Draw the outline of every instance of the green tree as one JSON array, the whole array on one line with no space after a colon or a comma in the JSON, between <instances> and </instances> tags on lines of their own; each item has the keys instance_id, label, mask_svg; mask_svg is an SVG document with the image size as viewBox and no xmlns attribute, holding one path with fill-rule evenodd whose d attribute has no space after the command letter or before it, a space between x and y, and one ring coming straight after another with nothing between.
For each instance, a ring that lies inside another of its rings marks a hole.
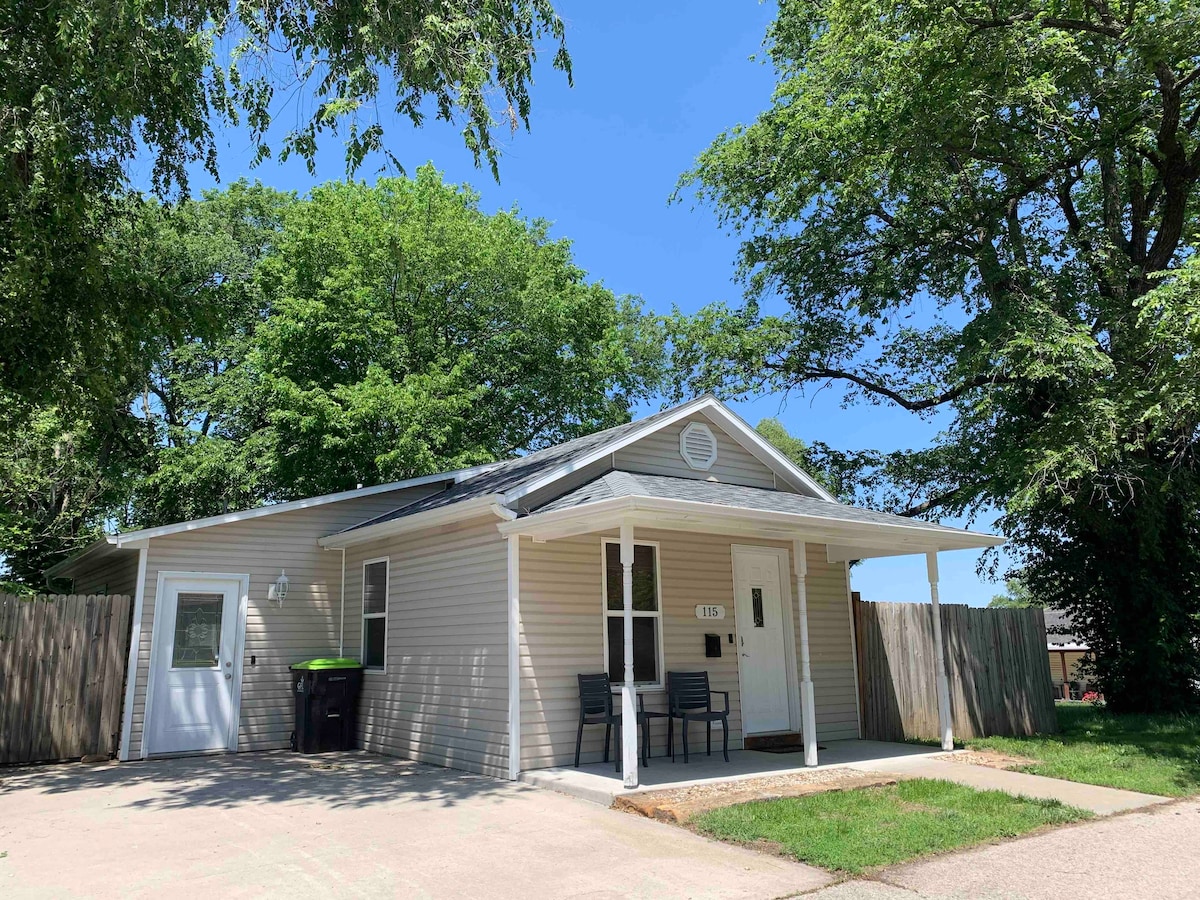
<instances>
[{"instance_id":1,"label":"green tree","mask_svg":"<svg viewBox=\"0 0 1200 900\"><path fill-rule=\"evenodd\" d=\"M833 495L844 501L854 501L864 471L879 464L878 455L868 451L850 452L838 451L819 441L809 444L789 433L784 425L775 418L764 418L754 427L758 433L794 463L814 478Z\"/></svg>"},{"instance_id":2,"label":"green tree","mask_svg":"<svg viewBox=\"0 0 1200 900\"><path fill-rule=\"evenodd\" d=\"M1038 605L1032 595L1028 587L1019 579L1010 578L1006 580L1006 593L994 595L988 605L992 608L1025 608Z\"/></svg>"},{"instance_id":3,"label":"green tree","mask_svg":"<svg viewBox=\"0 0 1200 900\"><path fill-rule=\"evenodd\" d=\"M626 421L630 403L653 393L661 370L661 338L634 298L618 298L573 264L569 241L550 239L547 224L512 211L485 215L471 190L448 184L428 165L411 178L382 179L374 185L331 183L301 200L241 184L196 203L172 238L172 271L195 274L181 280L182 290L201 282L213 293L205 305L225 314L217 333L167 345L150 378L147 416L162 448L134 492L132 508L140 525L159 524L268 501L286 500L491 461Z\"/></svg>"},{"instance_id":4,"label":"green tree","mask_svg":"<svg viewBox=\"0 0 1200 900\"><path fill-rule=\"evenodd\" d=\"M148 449L140 441L138 425L126 411L117 411L106 417L84 417L68 415L58 408L44 408L22 416L21 427L4 430L7 437L0 451L0 550L5 580L39 589L44 586L42 574L49 564L98 537L103 522L123 507L132 460Z\"/></svg>"},{"instance_id":5,"label":"green tree","mask_svg":"<svg viewBox=\"0 0 1200 900\"><path fill-rule=\"evenodd\" d=\"M395 159L385 146L380 106L419 126L430 116L459 123L468 151L497 171L496 127L528 125L533 67L543 39L554 53L553 66L570 73L562 23L547 0L520 0L483 4L468 0L387 0L333 5L313 0L231 2L224 0L66 0L52 3L10 2L0 5L0 388L29 399L109 393L125 362L121 351L166 329L180 334L188 328L190 307L164 306L154 292L139 292L113 268L114 222L134 216L139 200L128 184L131 164L146 167L157 195L186 192L189 165L198 164L217 175L217 131L222 126L246 125L259 157L300 155L311 167L323 133L343 139L348 171L353 172L373 150ZM272 129L273 113L286 97L291 129Z\"/></svg>"},{"instance_id":6,"label":"green tree","mask_svg":"<svg viewBox=\"0 0 1200 900\"><path fill-rule=\"evenodd\" d=\"M890 404L949 423L933 447L886 460L893 481L925 497L910 512L962 514L997 507L1022 579L1045 604L1069 610L1096 654L1099 685L1115 709L1194 708L1200 699L1200 474L1196 451L1200 419L1194 262L1200 145L1200 7L1168 0L1097 2L958 0L942 4L899 5L871 0L783 0L767 44L779 81L770 108L752 124L721 135L691 173L702 197L746 235L740 261L750 300L744 309L711 308L672 327L682 381L731 395L838 382L852 401ZM771 315L762 306L778 292L787 306Z\"/></svg>"}]
</instances>

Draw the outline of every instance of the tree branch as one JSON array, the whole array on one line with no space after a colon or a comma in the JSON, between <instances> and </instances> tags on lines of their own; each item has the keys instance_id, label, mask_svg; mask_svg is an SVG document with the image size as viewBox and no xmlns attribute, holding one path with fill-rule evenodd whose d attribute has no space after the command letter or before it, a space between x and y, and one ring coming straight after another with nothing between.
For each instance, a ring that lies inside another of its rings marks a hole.
<instances>
[{"instance_id":1,"label":"tree branch","mask_svg":"<svg viewBox=\"0 0 1200 900\"><path fill-rule=\"evenodd\" d=\"M798 380L838 379L848 381L870 392L886 398L901 407L912 412L928 410L952 401L977 388L990 384L998 384L1009 383L1009 379L1000 378L993 375L980 375L934 396L914 400L907 397L897 391L852 372L837 369L820 367L805 369L797 373Z\"/></svg>"},{"instance_id":2,"label":"tree branch","mask_svg":"<svg viewBox=\"0 0 1200 900\"><path fill-rule=\"evenodd\" d=\"M1017 24L1036 20L1040 28L1093 33L1120 40L1124 33L1124 29L1116 25L1091 22L1084 20L1050 17L1039 17L1033 11L1017 15L988 19L971 16L962 16L964 23L974 26L978 31L1010 27Z\"/></svg>"},{"instance_id":3,"label":"tree branch","mask_svg":"<svg viewBox=\"0 0 1200 900\"><path fill-rule=\"evenodd\" d=\"M915 517L931 511L944 505L958 496L965 490L977 487L977 485L960 486L951 490L928 499L896 514L903 517Z\"/></svg>"}]
</instances>

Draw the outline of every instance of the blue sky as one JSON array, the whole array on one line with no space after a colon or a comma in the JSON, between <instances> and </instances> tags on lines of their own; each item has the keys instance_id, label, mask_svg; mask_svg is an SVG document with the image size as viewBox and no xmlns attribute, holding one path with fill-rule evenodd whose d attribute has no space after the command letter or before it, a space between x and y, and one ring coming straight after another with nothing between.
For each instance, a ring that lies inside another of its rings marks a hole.
<instances>
[{"instance_id":1,"label":"blue sky","mask_svg":"<svg viewBox=\"0 0 1200 900\"><path fill-rule=\"evenodd\" d=\"M549 66L549 51L533 85L532 131L500 135L504 144L500 184L474 165L454 125L430 121L421 131L385 118L389 147L409 172L430 160L453 182L468 182L481 193L486 211L518 205L525 215L551 220L554 235L572 239L577 263L615 292L641 295L649 309L666 312L674 305L689 312L718 299L736 304L742 293L733 279L738 240L719 226L711 209L668 202L680 175L720 131L751 120L768 104L774 81L770 66L755 60L775 6L747 0L696 3L590 2L563 0L557 5L568 25L568 45L574 61L575 88ZM846 449L871 448L887 450L928 445L938 428L900 410L870 406L842 409L837 388L802 396L773 396L733 406L753 424L765 416L778 416L793 434ZM344 177L343 149L335 139L324 142L314 178L298 160L250 168L251 152L246 134L234 131L221 134L220 169L224 183L246 175L278 188L306 192L313 184ZM929 599L923 558L866 561L854 570L854 587L869 601L917 601ZM976 553L960 552L942 555L942 602L983 604L1000 588L975 575ZM373 180L380 164L369 160L358 176ZM197 170L192 190L212 186L212 179ZM276 122L296 121L297 109L277 110ZM991 522L983 519L974 526L989 530Z\"/></svg>"}]
</instances>

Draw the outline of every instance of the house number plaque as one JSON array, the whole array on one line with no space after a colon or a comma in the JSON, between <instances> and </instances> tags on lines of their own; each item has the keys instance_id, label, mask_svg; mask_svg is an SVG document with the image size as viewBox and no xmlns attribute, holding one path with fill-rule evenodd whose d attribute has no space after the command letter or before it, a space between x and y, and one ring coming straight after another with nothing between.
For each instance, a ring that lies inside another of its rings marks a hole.
<instances>
[{"instance_id":1,"label":"house number plaque","mask_svg":"<svg viewBox=\"0 0 1200 900\"><path fill-rule=\"evenodd\" d=\"M697 605L695 608L696 619L719 620L723 620L727 614L724 605Z\"/></svg>"}]
</instances>

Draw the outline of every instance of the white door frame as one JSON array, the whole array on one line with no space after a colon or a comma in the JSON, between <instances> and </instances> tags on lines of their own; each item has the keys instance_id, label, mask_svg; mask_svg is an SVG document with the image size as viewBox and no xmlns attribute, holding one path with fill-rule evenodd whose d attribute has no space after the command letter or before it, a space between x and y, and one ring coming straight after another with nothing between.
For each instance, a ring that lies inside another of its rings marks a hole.
<instances>
[{"instance_id":1,"label":"white door frame","mask_svg":"<svg viewBox=\"0 0 1200 900\"><path fill-rule=\"evenodd\" d=\"M741 544L732 544L731 549L731 574L733 578L733 602L735 613L735 630L737 626L737 558L739 553L755 553L775 556L779 567L779 577L784 635L785 661L789 714L789 731L799 733L801 729L801 719L795 625L792 609L792 569L789 550L777 547ZM738 658L739 702L742 696L742 670L739 633ZM743 738L751 734L771 734L780 732L747 732L744 717L742 723Z\"/></svg>"},{"instance_id":2,"label":"white door frame","mask_svg":"<svg viewBox=\"0 0 1200 900\"><path fill-rule=\"evenodd\" d=\"M149 745L154 705L156 673L159 660L166 651L161 645L166 639L160 626L162 619L160 612L166 581L174 579L185 579L191 581L235 581L239 583L239 593L233 662L231 701L231 714L226 751L237 752L239 734L244 652L250 578L249 574L181 571L159 571L157 575L154 615L152 622L152 642L148 671L146 700L143 721L140 758L147 759L153 752Z\"/></svg>"}]
</instances>

